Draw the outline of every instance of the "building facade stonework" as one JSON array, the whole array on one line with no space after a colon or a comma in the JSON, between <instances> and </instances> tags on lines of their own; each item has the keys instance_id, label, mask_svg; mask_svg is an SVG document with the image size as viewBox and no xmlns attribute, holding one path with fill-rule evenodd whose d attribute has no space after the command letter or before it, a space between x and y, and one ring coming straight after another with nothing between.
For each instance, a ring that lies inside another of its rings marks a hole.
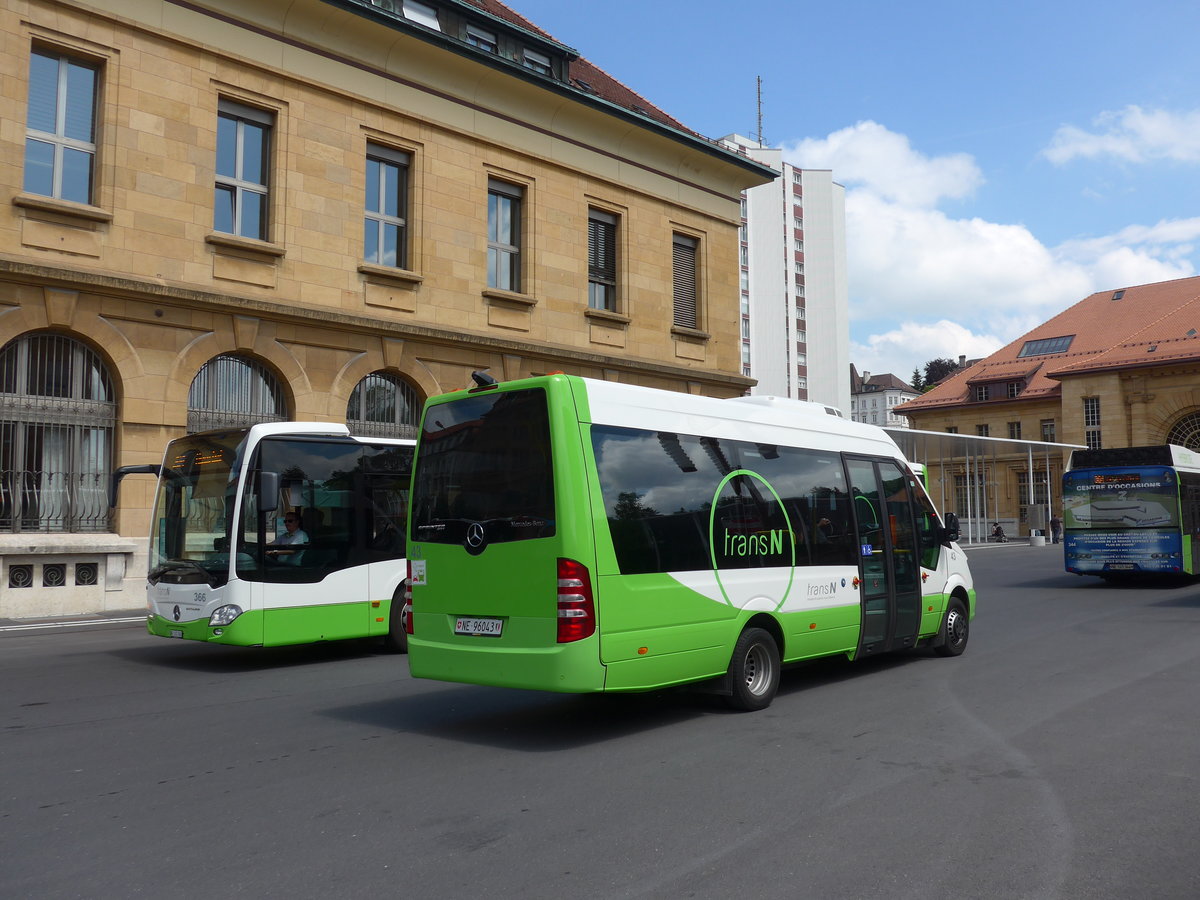
<instances>
[{"instance_id":1,"label":"building facade stonework","mask_svg":"<svg viewBox=\"0 0 1200 900\"><path fill-rule=\"evenodd\" d=\"M0 477L0 619L141 607L152 480L126 478L117 511L101 510L102 481L115 466L159 462L166 442L186 432L196 401L197 376L217 359L230 358L262 380L269 414L288 419L344 422L354 390L372 375L386 375L415 399L466 386L474 369L505 379L556 371L716 396L740 396L752 383L740 373L738 230L740 192L774 176L768 168L701 138L499 3L456 0L422 5L422 22L363 2L241 0L90 2L19 0L0 10L0 32L11 67L0 88L0 142L0 409L6 470ZM592 221L605 223L605 256L598 264ZM603 305L589 305L589 283L606 283Z\"/></svg>"}]
</instances>

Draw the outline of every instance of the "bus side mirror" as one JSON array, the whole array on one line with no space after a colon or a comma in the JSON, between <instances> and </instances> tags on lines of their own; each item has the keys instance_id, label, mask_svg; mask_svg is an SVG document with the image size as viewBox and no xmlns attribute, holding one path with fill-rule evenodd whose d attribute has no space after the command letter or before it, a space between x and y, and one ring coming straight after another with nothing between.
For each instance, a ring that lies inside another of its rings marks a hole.
<instances>
[{"instance_id":1,"label":"bus side mirror","mask_svg":"<svg viewBox=\"0 0 1200 900\"><path fill-rule=\"evenodd\" d=\"M957 541L960 536L960 524L957 515L953 513L946 513L944 519L943 538L942 542L947 545Z\"/></svg>"},{"instance_id":2,"label":"bus side mirror","mask_svg":"<svg viewBox=\"0 0 1200 900\"><path fill-rule=\"evenodd\" d=\"M151 474L161 478L162 468L159 464L149 464L145 465L132 465L120 467L113 472L110 481L108 494L109 508L116 508L118 497L119 486L124 477L131 474Z\"/></svg>"},{"instance_id":3,"label":"bus side mirror","mask_svg":"<svg viewBox=\"0 0 1200 900\"><path fill-rule=\"evenodd\" d=\"M263 471L259 473L257 499L258 508L260 512L271 512L277 509L280 489L280 474L272 471Z\"/></svg>"}]
</instances>

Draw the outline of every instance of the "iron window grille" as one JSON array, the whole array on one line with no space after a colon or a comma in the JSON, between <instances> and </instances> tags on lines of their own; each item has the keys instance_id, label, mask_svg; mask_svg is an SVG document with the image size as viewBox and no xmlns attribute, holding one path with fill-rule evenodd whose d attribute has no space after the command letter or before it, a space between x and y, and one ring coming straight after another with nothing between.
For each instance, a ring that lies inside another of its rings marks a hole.
<instances>
[{"instance_id":1,"label":"iron window grille","mask_svg":"<svg viewBox=\"0 0 1200 900\"><path fill-rule=\"evenodd\" d=\"M207 362L194 378L189 391L188 410L188 432L192 433L214 429L248 427L258 423L287 421L289 417L283 389L277 378L260 363L234 355L221 355Z\"/></svg>"},{"instance_id":2,"label":"iron window grille","mask_svg":"<svg viewBox=\"0 0 1200 900\"><path fill-rule=\"evenodd\" d=\"M112 380L106 364L96 352L70 337L42 332L17 338L0 350L0 532L92 533L110 531L106 481L112 468L112 447L117 408Z\"/></svg>"},{"instance_id":3,"label":"iron window grille","mask_svg":"<svg viewBox=\"0 0 1200 900\"><path fill-rule=\"evenodd\" d=\"M362 379L352 391L347 408L347 425L354 434L364 436L410 438L416 437L421 404L416 391L398 377L386 372L374 372Z\"/></svg>"}]
</instances>

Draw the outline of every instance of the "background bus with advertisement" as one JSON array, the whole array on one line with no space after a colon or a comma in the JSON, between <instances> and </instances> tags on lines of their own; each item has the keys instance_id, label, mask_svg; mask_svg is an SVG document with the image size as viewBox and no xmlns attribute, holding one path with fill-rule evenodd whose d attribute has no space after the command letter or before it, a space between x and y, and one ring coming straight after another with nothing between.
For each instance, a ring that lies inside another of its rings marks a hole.
<instances>
[{"instance_id":1,"label":"background bus with advertisement","mask_svg":"<svg viewBox=\"0 0 1200 900\"><path fill-rule=\"evenodd\" d=\"M1070 573L1095 575L1111 580L1130 575L1196 575L1200 544L1200 454L1175 445L1075 451L1063 477L1065 569Z\"/></svg>"}]
</instances>

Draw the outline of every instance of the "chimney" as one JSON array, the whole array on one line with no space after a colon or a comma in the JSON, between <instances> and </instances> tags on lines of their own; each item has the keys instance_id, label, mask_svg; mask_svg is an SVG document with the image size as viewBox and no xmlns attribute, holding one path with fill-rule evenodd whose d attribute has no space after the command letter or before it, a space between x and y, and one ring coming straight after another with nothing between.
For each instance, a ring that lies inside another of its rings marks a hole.
<instances>
[{"instance_id":1,"label":"chimney","mask_svg":"<svg viewBox=\"0 0 1200 900\"><path fill-rule=\"evenodd\" d=\"M862 382L864 385L869 382L870 378L870 371L863 370L861 378Z\"/></svg>"},{"instance_id":2,"label":"chimney","mask_svg":"<svg viewBox=\"0 0 1200 900\"><path fill-rule=\"evenodd\" d=\"M966 362L967 358L965 354L959 355L958 366L961 369L966 367Z\"/></svg>"}]
</instances>

